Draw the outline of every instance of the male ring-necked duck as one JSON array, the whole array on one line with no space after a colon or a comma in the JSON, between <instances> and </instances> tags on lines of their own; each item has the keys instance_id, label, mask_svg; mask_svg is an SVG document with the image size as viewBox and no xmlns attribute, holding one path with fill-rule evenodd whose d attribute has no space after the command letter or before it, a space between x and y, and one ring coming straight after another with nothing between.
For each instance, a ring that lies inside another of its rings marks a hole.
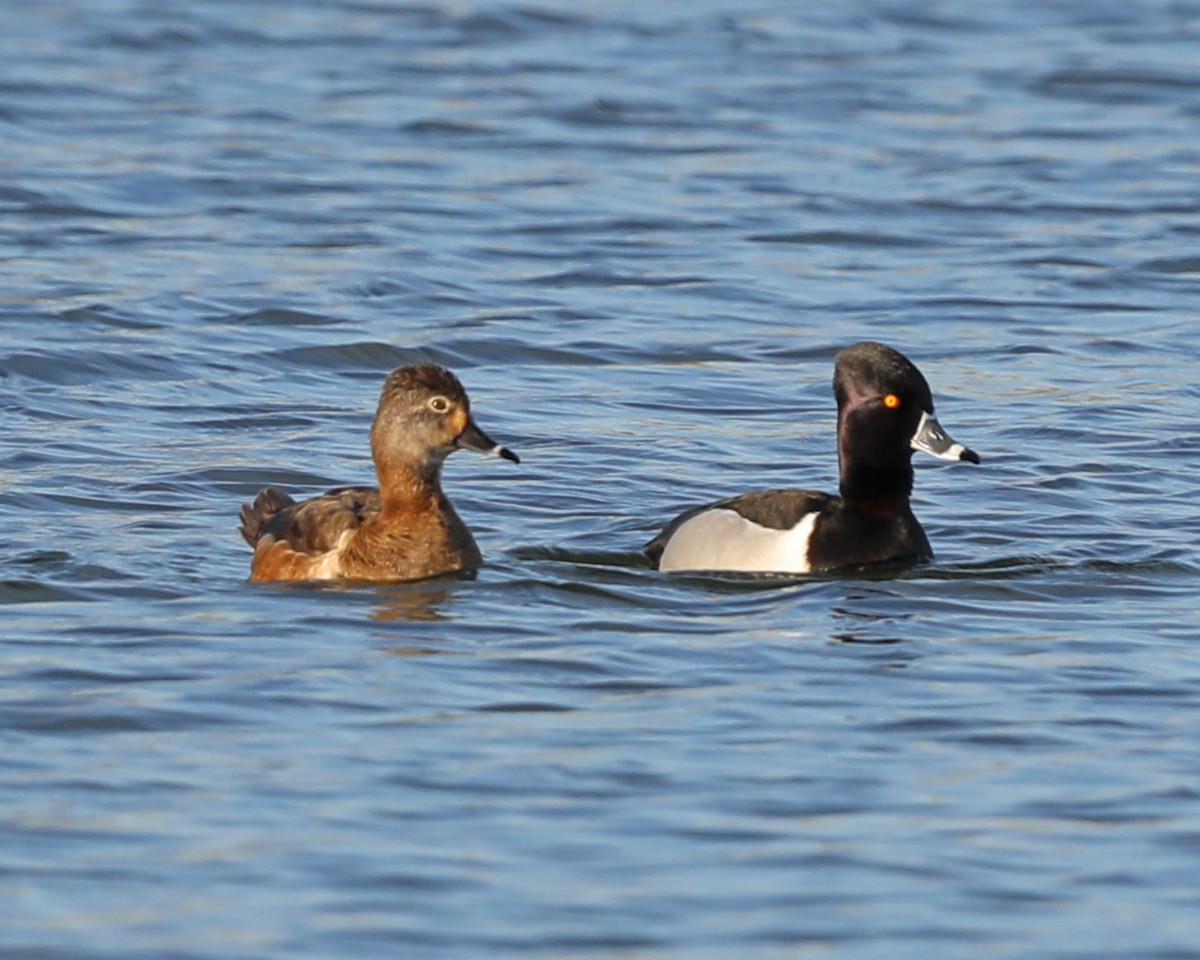
<instances>
[{"instance_id":1,"label":"male ring-necked duck","mask_svg":"<svg viewBox=\"0 0 1200 960\"><path fill-rule=\"evenodd\" d=\"M909 506L913 482L912 453L918 449L941 459L980 463L979 455L948 437L936 419L930 387L917 367L897 351L877 342L862 342L843 349L836 357L833 385L838 407L839 496L807 491L784 489L747 493L689 510L674 520L643 549L658 568L667 571L722 571L804 573L931 560L933 555L928 539Z\"/></svg>"},{"instance_id":2,"label":"male ring-necked duck","mask_svg":"<svg viewBox=\"0 0 1200 960\"><path fill-rule=\"evenodd\" d=\"M385 381L369 438L380 488L344 487L299 503L271 486L241 508L241 534L254 549L251 580L413 580L477 568L483 558L470 532L441 489L440 477L443 460L456 449L469 449L520 462L517 456L482 433L471 417L469 399L458 378L440 366L425 364L397 368Z\"/></svg>"}]
</instances>

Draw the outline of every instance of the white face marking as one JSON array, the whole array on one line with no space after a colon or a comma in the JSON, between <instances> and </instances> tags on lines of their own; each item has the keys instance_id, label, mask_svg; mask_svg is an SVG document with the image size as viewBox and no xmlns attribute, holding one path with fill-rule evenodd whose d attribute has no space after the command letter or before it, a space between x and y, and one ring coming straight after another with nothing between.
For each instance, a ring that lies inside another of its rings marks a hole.
<instances>
[{"instance_id":1,"label":"white face marking","mask_svg":"<svg viewBox=\"0 0 1200 960\"><path fill-rule=\"evenodd\" d=\"M935 417L924 411L916 431L911 441L911 447L915 450L924 452L939 459L954 461L960 460L966 449L963 445L951 440Z\"/></svg>"},{"instance_id":2,"label":"white face marking","mask_svg":"<svg viewBox=\"0 0 1200 960\"><path fill-rule=\"evenodd\" d=\"M688 520L677 529L668 542L660 560L660 569L667 571L689 570L792 573L807 573L812 571L808 556L809 542L818 514L808 512L791 530L777 530L753 523L731 509L719 508L705 511Z\"/></svg>"}]
</instances>

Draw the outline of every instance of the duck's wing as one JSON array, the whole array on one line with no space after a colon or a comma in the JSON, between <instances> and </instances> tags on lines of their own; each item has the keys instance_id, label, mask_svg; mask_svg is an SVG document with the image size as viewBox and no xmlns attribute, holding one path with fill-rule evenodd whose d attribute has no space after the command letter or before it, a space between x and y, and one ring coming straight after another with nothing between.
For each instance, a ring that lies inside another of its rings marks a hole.
<instances>
[{"instance_id":1,"label":"duck's wing","mask_svg":"<svg viewBox=\"0 0 1200 960\"><path fill-rule=\"evenodd\" d=\"M813 491L786 489L774 489L741 494L690 509L676 517L653 539L643 547L643 551L657 567L669 541L688 522L716 511L733 512L750 523L769 530L783 531L793 529L805 515L820 512L833 498L829 494Z\"/></svg>"},{"instance_id":2,"label":"duck's wing","mask_svg":"<svg viewBox=\"0 0 1200 960\"><path fill-rule=\"evenodd\" d=\"M379 514L379 490L363 487L342 487L299 503L275 488L265 488L252 503L242 507L242 535L255 548L251 574L253 579L314 580L337 576L340 550L350 535L365 522Z\"/></svg>"},{"instance_id":3,"label":"duck's wing","mask_svg":"<svg viewBox=\"0 0 1200 960\"><path fill-rule=\"evenodd\" d=\"M379 493L376 489L361 487L344 487L331 490L324 494L298 503L287 498L288 502L269 515L261 525L259 539L269 536L277 543L284 542L293 550L314 556L322 555L336 548L343 535L358 528L367 520L379 513ZM255 501L255 508L266 493L279 493L268 488Z\"/></svg>"}]
</instances>

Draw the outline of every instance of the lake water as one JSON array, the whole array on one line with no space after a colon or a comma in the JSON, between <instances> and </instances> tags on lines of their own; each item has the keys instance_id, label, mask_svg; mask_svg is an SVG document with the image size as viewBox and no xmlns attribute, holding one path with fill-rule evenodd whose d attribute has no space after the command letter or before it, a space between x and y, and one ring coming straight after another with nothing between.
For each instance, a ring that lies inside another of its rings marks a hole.
<instances>
[{"instance_id":1,"label":"lake water","mask_svg":"<svg viewBox=\"0 0 1200 960\"><path fill-rule=\"evenodd\" d=\"M8 0L0 66L0 953L4 960L233 960L237 958L1019 958L1200 958L1200 434L1200 67L1200 6L1194 2L689 2L527 3L208 0ZM939 559L892 578L764 579L669 577L646 567L638 548L680 508L746 489L836 486L832 356L864 337L889 342L923 366L948 432L983 454L980 467L918 459L916 505ZM488 559L476 579L349 589L251 585L236 510L267 482L304 494L372 477L365 436L384 374L413 359L444 362L466 381L482 428L523 455L521 466L461 454L447 464L446 485Z\"/></svg>"}]
</instances>

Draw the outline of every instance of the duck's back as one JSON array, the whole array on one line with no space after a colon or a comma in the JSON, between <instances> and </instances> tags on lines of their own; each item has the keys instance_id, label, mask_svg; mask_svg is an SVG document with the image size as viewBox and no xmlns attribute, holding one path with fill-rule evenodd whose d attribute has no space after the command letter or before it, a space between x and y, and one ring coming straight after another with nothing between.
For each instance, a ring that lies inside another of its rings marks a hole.
<instances>
[{"instance_id":1,"label":"duck's back","mask_svg":"<svg viewBox=\"0 0 1200 960\"><path fill-rule=\"evenodd\" d=\"M241 508L241 531L243 538L255 549L250 578L265 580L304 580L327 579L340 576L340 555L357 530L379 515L379 491L364 487L342 487L302 502L297 502L282 491L269 487L259 493L254 502Z\"/></svg>"},{"instance_id":2,"label":"duck's back","mask_svg":"<svg viewBox=\"0 0 1200 960\"><path fill-rule=\"evenodd\" d=\"M294 550L313 555L319 555L335 548L344 533L355 530L379 515L380 505L379 491L373 488L361 487L341 487L303 502L290 501L267 518L261 529L262 535L270 535L277 541L286 541Z\"/></svg>"}]
</instances>

